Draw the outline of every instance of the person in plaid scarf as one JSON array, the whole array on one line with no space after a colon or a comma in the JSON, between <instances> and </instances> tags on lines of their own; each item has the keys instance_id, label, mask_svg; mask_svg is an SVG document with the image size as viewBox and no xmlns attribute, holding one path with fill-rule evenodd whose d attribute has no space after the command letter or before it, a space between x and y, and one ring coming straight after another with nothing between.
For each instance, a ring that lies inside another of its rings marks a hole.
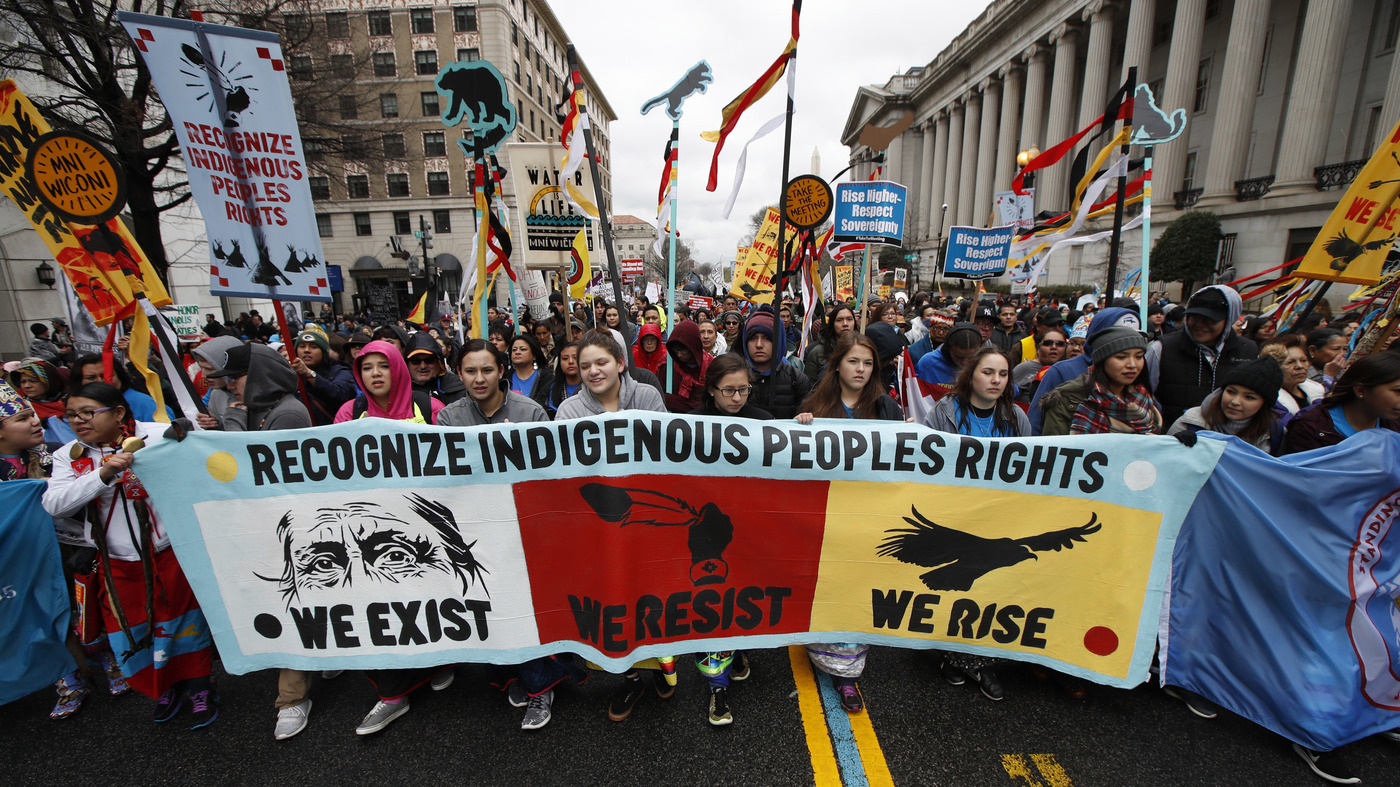
<instances>
[{"instance_id":1,"label":"person in plaid scarf","mask_svg":"<svg viewBox=\"0 0 1400 787\"><path fill-rule=\"evenodd\" d=\"M1120 433L1129 434L1161 434L1162 418L1160 406L1143 383L1147 342L1137 329L1125 326L1110 328L1095 337L1092 355L1093 365L1084 375L1061 386L1046 396L1043 405L1045 413L1043 435Z\"/></svg>"}]
</instances>

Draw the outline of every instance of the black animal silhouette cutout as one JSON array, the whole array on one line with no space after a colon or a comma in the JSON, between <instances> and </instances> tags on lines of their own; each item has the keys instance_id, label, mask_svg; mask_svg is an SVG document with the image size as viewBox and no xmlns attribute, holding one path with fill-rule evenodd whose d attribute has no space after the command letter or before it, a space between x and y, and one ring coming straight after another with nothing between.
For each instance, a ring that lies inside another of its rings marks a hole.
<instances>
[{"instance_id":1,"label":"black animal silhouette cutout","mask_svg":"<svg viewBox=\"0 0 1400 787\"><path fill-rule=\"evenodd\" d=\"M605 521L622 525L638 524L662 527L688 527L688 544L692 559L690 578L694 586L723 583L727 579L728 567L722 555L732 540L734 528L730 519L714 503L705 503L698 511L687 502L663 493L641 489L613 487L597 483L588 483L579 488L584 501Z\"/></svg>"},{"instance_id":2,"label":"black animal silhouette cutout","mask_svg":"<svg viewBox=\"0 0 1400 787\"><path fill-rule=\"evenodd\" d=\"M932 590L951 591L968 591L979 578L990 572L1031 559L1040 559L1033 553L1073 548L1075 542L1085 542L1085 537L1100 530L1102 526L1094 513L1085 525L1018 539L1002 538L986 538L936 524L920 514L915 507L910 507L914 519L903 517L913 527L888 530L888 536L877 550L877 555L894 558L905 563L933 569L919 576L924 584Z\"/></svg>"}]
</instances>

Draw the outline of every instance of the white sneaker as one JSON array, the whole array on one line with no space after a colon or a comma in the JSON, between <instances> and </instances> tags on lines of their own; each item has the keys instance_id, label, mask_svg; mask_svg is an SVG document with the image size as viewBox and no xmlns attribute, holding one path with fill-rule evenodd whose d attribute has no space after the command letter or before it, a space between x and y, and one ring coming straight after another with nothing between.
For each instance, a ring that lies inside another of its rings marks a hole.
<instances>
[{"instance_id":1,"label":"white sneaker","mask_svg":"<svg viewBox=\"0 0 1400 787\"><path fill-rule=\"evenodd\" d=\"M551 711L553 695L552 689L538 696L530 697L525 715L522 721L521 728L525 730L532 730L539 729L547 725L552 717Z\"/></svg>"},{"instance_id":2,"label":"white sneaker","mask_svg":"<svg viewBox=\"0 0 1400 787\"><path fill-rule=\"evenodd\" d=\"M451 686L455 679L455 669L449 668L435 674L431 679L430 684L433 691L442 691Z\"/></svg>"},{"instance_id":3,"label":"white sneaker","mask_svg":"<svg viewBox=\"0 0 1400 787\"><path fill-rule=\"evenodd\" d=\"M278 711L274 735L276 741L285 740L298 734L308 726L309 720L309 714L312 704L311 700L307 699L296 705L283 708Z\"/></svg>"},{"instance_id":4,"label":"white sneaker","mask_svg":"<svg viewBox=\"0 0 1400 787\"><path fill-rule=\"evenodd\" d=\"M376 733L387 727L390 723L408 711L410 706L408 699L404 698L402 702L395 704L389 704L379 700L372 709L364 718L355 731L357 735L368 735Z\"/></svg>"}]
</instances>

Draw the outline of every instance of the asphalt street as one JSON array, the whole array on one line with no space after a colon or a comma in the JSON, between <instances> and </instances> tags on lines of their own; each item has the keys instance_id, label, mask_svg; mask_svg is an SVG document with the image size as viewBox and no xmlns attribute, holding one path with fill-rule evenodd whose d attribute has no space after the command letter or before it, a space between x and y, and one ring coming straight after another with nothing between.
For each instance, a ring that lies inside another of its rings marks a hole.
<instances>
[{"instance_id":1,"label":"asphalt street","mask_svg":"<svg viewBox=\"0 0 1400 787\"><path fill-rule=\"evenodd\" d=\"M626 722L609 722L604 707L619 678L599 672L586 684L557 691L552 724L533 733L518 729L522 713L486 684L482 667L460 666L455 684L440 693L424 689L412 696L412 710L378 735L359 738L352 730L375 701L369 682L353 671L314 685L311 725L297 738L273 741L275 673L229 676L215 665L222 701L220 718L208 728L191 731L185 716L159 726L150 721L151 701L134 693L116 699L96 692L77 715L58 722L46 718L54 697L46 690L0 708L0 783L7 785L112 784L336 784L461 783L499 785L802 785L821 784L1117 786L1122 785L1322 785L1282 739L1230 713L1205 721L1156 689L1118 690L1091 686L1085 699L1072 699L1060 688L1013 663L1001 668L1007 699L991 703L971 685L952 687L939 677L937 652L875 648L862 683L869 715L853 725L843 712L815 713L819 691L801 653L780 649L752 652L753 676L732 690L733 725L717 729L707 724L705 685L690 663L682 663L679 691L667 702L649 693ZM1400 745L1374 737L1345 748L1346 761L1368 785L1399 784Z\"/></svg>"}]
</instances>

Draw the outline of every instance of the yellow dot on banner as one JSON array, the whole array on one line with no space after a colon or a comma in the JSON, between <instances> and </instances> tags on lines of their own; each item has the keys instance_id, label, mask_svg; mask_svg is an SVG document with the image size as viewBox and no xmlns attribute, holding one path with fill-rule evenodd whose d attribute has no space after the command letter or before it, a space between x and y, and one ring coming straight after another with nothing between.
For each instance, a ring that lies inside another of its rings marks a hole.
<instances>
[{"instance_id":1,"label":"yellow dot on banner","mask_svg":"<svg viewBox=\"0 0 1400 787\"><path fill-rule=\"evenodd\" d=\"M238 472L237 460L229 453L220 451L210 455L206 463L207 470L211 477L222 482L230 482L235 478Z\"/></svg>"}]
</instances>

